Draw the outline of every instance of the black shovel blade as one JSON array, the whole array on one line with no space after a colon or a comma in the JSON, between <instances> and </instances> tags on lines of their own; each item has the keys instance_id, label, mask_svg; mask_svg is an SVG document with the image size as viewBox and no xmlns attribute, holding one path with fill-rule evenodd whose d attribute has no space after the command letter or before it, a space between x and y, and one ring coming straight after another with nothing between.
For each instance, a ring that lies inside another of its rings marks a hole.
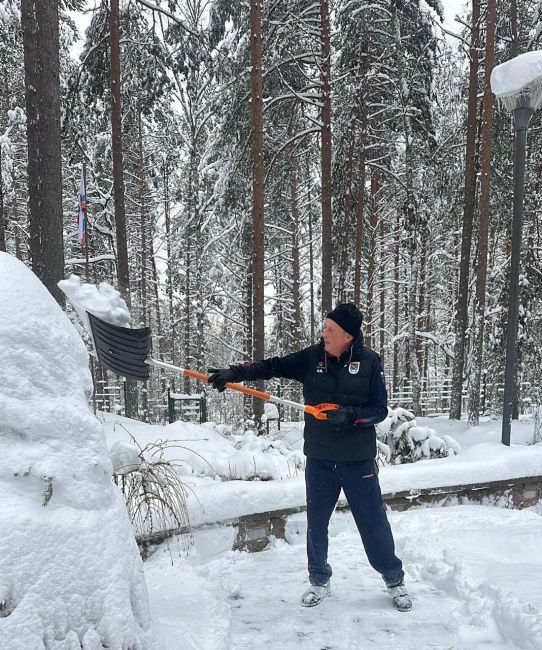
<instances>
[{"instance_id":1,"label":"black shovel blade","mask_svg":"<svg viewBox=\"0 0 542 650\"><path fill-rule=\"evenodd\" d=\"M109 323L97 317L91 313L87 312L96 354L99 362L108 369L119 375L141 381L146 381L150 374L150 367L145 361L151 351L151 328L130 329Z\"/></svg>"}]
</instances>

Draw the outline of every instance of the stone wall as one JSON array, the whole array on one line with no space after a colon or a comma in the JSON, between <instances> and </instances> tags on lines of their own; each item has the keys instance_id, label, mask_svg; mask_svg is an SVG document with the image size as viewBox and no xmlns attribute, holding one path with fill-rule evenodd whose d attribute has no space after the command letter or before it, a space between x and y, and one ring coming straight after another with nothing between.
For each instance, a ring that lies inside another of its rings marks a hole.
<instances>
[{"instance_id":1,"label":"stone wall","mask_svg":"<svg viewBox=\"0 0 542 650\"><path fill-rule=\"evenodd\" d=\"M542 476L537 476L472 484L450 486L408 491L383 495L384 503L392 509L401 511L418 506L424 507L429 505L442 506L466 503L478 503L520 509L536 505L542 497ZM194 531L215 526L235 526L235 538L233 550L262 551L267 545L270 537L285 539L285 527L288 516L305 511L305 506L257 513L237 518L194 527ZM150 546L178 534L190 532L184 529L158 532L137 540L145 556ZM340 501L336 510L348 510L348 503Z\"/></svg>"},{"instance_id":2,"label":"stone wall","mask_svg":"<svg viewBox=\"0 0 542 650\"><path fill-rule=\"evenodd\" d=\"M460 503L473 503L501 505L505 507L520 509L535 505L542 497L542 476L481 483L415 490L383 495L384 503L393 510L403 511L411 507L433 505L445 506ZM283 539L286 520L289 515L305 511L305 506L250 515L239 518L235 523L237 530L234 549L253 551L259 551L266 547L270 535ZM346 502L340 501L336 510L349 510Z\"/></svg>"}]
</instances>

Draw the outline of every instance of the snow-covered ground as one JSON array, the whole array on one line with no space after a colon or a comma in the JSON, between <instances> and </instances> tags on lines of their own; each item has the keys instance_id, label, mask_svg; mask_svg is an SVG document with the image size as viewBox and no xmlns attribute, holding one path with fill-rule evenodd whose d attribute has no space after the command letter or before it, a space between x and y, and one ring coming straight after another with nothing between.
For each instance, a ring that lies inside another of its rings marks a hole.
<instances>
[{"instance_id":1,"label":"snow-covered ground","mask_svg":"<svg viewBox=\"0 0 542 650\"><path fill-rule=\"evenodd\" d=\"M208 524L258 512L302 506L305 502L301 423L285 423L275 440L233 435L223 426L210 423L202 425L180 422L165 426L149 425L110 414L102 414L109 447L119 440L129 441L132 434L141 446L157 440L175 440L175 446L164 453L164 457L174 460L188 488L188 507L192 525ZM467 423L433 418L419 418L418 423L432 428L440 435L450 435L460 443L462 450L460 454L441 459L424 460L409 464L388 466L381 468L380 481L383 493L393 493L418 489L542 475L542 444L529 445L533 435L533 421L513 422L511 447L500 444L501 421L488 419L478 427L468 429ZM255 472L260 476L281 478L283 480L235 480Z\"/></svg>"},{"instance_id":2,"label":"snow-covered ground","mask_svg":"<svg viewBox=\"0 0 542 650\"><path fill-rule=\"evenodd\" d=\"M466 505L441 508L414 508L402 513L389 512L399 554L403 559L415 607L411 613L398 613L392 608L380 577L369 567L350 513L335 513L331 521L330 560L333 567L332 596L316 608L302 609L298 600L306 585L305 514L293 515L288 520L287 541L275 540L261 553L232 552L235 530L232 526L195 529L193 545L187 555L179 554L174 540L157 548L145 564L155 628L164 650L235 650L258 648L287 650L301 648L343 650L373 648L380 650L403 649L477 650L482 648L538 650L542 649L542 556L539 549L542 536L542 508L519 511L480 505ZM289 473L288 454L301 448L299 424L285 424L278 436L284 447L255 446L251 437L233 436L226 428L208 423L202 426L181 422L159 428L103 414L108 441L127 439L129 430L141 444L168 437L183 441L174 451L183 480L190 488L188 502L193 525L230 520L240 515L305 504L302 470ZM469 429L465 422L420 418L419 423L458 441L463 451L457 456L383 468L380 475L383 492L542 474L542 444L531 445L533 422L513 422L511 448L500 445L500 421L488 419L478 427ZM233 456L243 457L238 469L251 466L286 477L281 480L251 481L213 478L206 461L227 479Z\"/></svg>"},{"instance_id":3,"label":"snow-covered ground","mask_svg":"<svg viewBox=\"0 0 542 650\"><path fill-rule=\"evenodd\" d=\"M539 551L542 534L541 505L525 512L478 505L415 509L389 515L414 599L414 610L406 615L393 610L379 577L369 567L349 513L336 513L331 524L330 561L334 568L331 597L314 609L302 609L298 600L306 585L304 514L288 518L287 541L275 540L261 553L232 552L233 526L200 527L251 513L304 505L302 438L300 424L290 423L270 438L232 433L226 425L177 423L164 428L101 413L103 428L90 412L88 358L78 334L51 296L23 264L0 252L0 292L5 300L0 319L0 441L4 445L0 463L0 650L96 650L107 647L117 650L142 650L159 647L165 650L308 649L386 648L468 650L482 648L538 650L542 649L542 558ZM475 429L443 419L419 420L418 425L433 429L432 438L451 436L462 446L459 455L382 468L382 491L389 492L542 474L542 444L531 445L533 422L514 423L510 449L500 445L500 422L488 420ZM156 548L143 568L120 494L111 483L112 466L137 464L141 448L161 440L169 442L157 451L172 462L188 489L188 505L195 539L187 554L173 540ZM106 317L127 323L127 313L117 292L104 285L90 292L73 277L63 287L73 300L102 309ZM104 434L113 453L108 459Z\"/></svg>"},{"instance_id":4,"label":"snow-covered ground","mask_svg":"<svg viewBox=\"0 0 542 650\"><path fill-rule=\"evenodd\" d=\"M405 615L393 610L379 576L369 567L349 513L336 513L331 522L330 561L335 568L331 597L314 610L300 607L299 598L306 585L305 520L303 513L288 518L287 541L275 540L261 553L232 552L235 530L232 526L197 527L230 521L242 515L304 505L302 431L300 423L286 424L269 439L249 433L235 435L225 424L177 422L167 426L154 426L108 414L101 414L115 467L138 462L138 452L151 460L153 443L168 441L154 453L172 462L187 487L188 510L195 529L193 545L186 556L174 540L158 548L145 564L154 628L163 650L233 650L247 648L310 648L346 650L352 648L431 648L469 650L483 647L542 649L542 559L539 552L542 524L539 511L516 511L477 505L414 509L390 515L398 551L404 562L415 610ZM542 474L542 444L531 445L533 422L514 422L512 434L513 445L509 449L500 444L500 422L488 419L476 428L446 419L419 419L417 425L430 428L433 441L453 439L453 449L462 451L444 458L384 467L380 476L384 493ZM83 302L88 301L82 286L75 286Z\"/></svg>"},{"instance_id":5,"label":"snow-covered ground","mask_svg":"<svg viewBox=\"0 0 542 650\"><path fill-rule=\"evenodd\" d=\"M542 646L542 557L540 550L542 519L535 511L515 511L492 507L467 505L442 508L428 508L389 513L398 551L403 560L414 605L411 613L399 613L393 609L380 578L368 564L350 514L334 513L330 529L330 562L333 566L332 595L317 608L302 608L298 602L306 585L305 522L303 514L290 517L287 529L288 543L278 539L265 550L254 554L231 551L231 537L225 528L196 532L194 546L187 556L179 557L172 542L168 551L163 545L144 563L155 627L163 650L234 650L261 648L268 650L293 650L297 648L339 650L367 649L444 650L514 649L539 650Z\"/></svg>"}]
</instances>

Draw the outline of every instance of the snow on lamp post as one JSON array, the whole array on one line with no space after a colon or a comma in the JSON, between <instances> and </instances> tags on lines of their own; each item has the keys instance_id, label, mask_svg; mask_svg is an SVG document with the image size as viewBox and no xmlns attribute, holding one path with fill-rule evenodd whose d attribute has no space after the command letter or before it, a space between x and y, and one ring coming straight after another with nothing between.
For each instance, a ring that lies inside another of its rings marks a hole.
<instances>
[{"instance_id":1,"label":"snow on lamp post","mask_svg":"<svg viewBox=\"0 0 542 650\"><path fill-rule=\"evenodd\" d=\"M524 193L527 129L531 118L542 103L542 51L533 51L521 55L494 68L491 75L491 89L498 99L513 115L515 144L514 155L514 197L512 227L512 244L505 369L505 379L503 404L502 443L509 446L511 425L514 378L514 372L517 355L517 341L519 298L518 292Z\"/></svg>"}]
</instances>

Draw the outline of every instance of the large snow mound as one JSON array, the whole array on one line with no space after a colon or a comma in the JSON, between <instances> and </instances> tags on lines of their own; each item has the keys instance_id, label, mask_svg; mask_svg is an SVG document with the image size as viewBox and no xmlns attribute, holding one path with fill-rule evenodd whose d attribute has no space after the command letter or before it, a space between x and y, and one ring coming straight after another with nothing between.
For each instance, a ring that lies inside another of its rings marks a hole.
<instances>
[{"instance_id":1,"label":"large snow mound","mask_svg":"<svg viewBox=\"0 0 542 650\"><path fill-rule=\"evenodd\" d=\"M0 315L0 474L1 509L0 514L0 648L12 650L99 650L104 647L137 650L154 649L146 586L141 561L122 497L111 481L112 470L102 427L87 405L91 387L86 349L74 327L44 286L23 263L4 253L0 253L0 294L3 300Z\"/></svg>"}]
</instances>

